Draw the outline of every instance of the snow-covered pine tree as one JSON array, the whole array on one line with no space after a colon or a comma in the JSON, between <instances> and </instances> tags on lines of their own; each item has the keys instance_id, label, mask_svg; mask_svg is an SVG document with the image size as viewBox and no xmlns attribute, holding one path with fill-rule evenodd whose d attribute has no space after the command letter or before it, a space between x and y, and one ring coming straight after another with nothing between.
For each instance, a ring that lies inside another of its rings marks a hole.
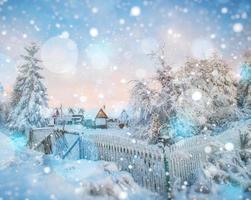
<instances>
[{"instance_id":1,"label":"snow-covered pine tree","mask_svg":"<svg viewBox=\"0 0 251 200\"><path fill-rule=\"evenodd\" d=\"M70 107L69 109L68 107L68 114L72 115L76 114L75 111L75 109Z\"/></svg>"},{"instance_id":2,"label":"snow-covered pine tree","mask_svg":"<svg viewBox=\"0 0 251 200\"><path fill-rule=\"evenodd\" d=\"M83 108L79 108L78 110L78 114L84 115L85 114L85 110Z\"/></svg>"},{"instance_id":3,"label":"snow-covered pine tree","mask_svg":"<svg viewBox=\"0 0 251 200\"><path fill-rule=\"evenodd\" d=\"M15 109L18 103L19 102L22 95L23 85L25 81L25 74L28 70L28 66L27 64L23 64L19 66L18 67L18 74L16 78L16 79L10 99L10 111L8 117L7 122L10 123L13 121L15 121L16 117Z\"/></svg>"},{"instance_id":4,"label":"snow-covered pine tree","mask_svg":"<svg viewBox=\"0 0 251 200\"><path fill-rule=\"evenodd\" d=\"M24 72L26 71L28 66L26 65L21 65L20 67L19 65L18 71L18 75L15 82L12 94L11 93L11 98L10 103L12 107L15 107L19 101L21 97L22 93L22 87L24 83L25 80L24 79L25 75L24 77Z\"/></svg>"},{"instance_id":5,"label":"snow-covered pine tree","mask_svg":"<svg viewBox=\"0 0 251 200\"><path fill-rule=\"evenodd\" d=\"M0 124L3 122L4 116L3 101L3 97L4 89L0 81Z\"/></svg>"},{"instance_id":6,"label":"snow-covered pine tree","mask_svg":"<svg viewBox=\"0 0 251 200\"><path fill-rule=\"evenodd\" d=\"M240 78L237 89L237 98L238 106L245 111L250 111L251 109L251 52L246 52L244 55L245 62L244 63L241 67L241 71Z\"/></svg>"},{"instance_id":7,"label":"snow-covered pine tree","mask_svg":"<svg viewBox=\"0 0 251 200\"><path fill-rule=\"evenodd\" d=\"M15 101L14 106L11 113L11 117L9 123L9 128L15 129L19 131L23 131L27 128L34 127L41 127L46 125L46 120L43 115L48 106L47 101L48 103L47 94L47 90L42 81L43 79L40 73L42 69L41 65L41 61L37 58L37 54L40 48L33 42L31 45L25 48L27 54L21 56L24 60L24 64L20 68L20 72L14 87L14 93L13 97L17 95L17 99L12 99Z\"/></svg>"},{"instance_id":8,"label":"snow-covered pine tree","mask_svg":"<svg viewBox=\"0 0 251 200\"><path fill-rule=\"evenodd\" d=\"M0 81L0 96L2 100L2 96L4 92L4 88L2 84L1 83Z\"/></svg>"},{"instance_id":9,"label":"snow-covered pine tree","mask_svg":"<svg viewBox=\"0 0 251 200\"><path fill-rule=\"evenodd\" d=\"M4 120L4 110L1 100L0 102L0 124L2 124Z\"/></svg>"}]
</instances>

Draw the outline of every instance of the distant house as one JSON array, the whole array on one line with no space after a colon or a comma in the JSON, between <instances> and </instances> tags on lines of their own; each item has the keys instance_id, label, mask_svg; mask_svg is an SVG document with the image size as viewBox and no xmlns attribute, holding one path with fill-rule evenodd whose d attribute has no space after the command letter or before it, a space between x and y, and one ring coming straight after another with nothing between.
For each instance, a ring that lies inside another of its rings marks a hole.
<instances>
[{"instance_id":1,"label":"distant house","mask_svg":"<svg viewBox=\"0 0 251 200\"><path fill-rule=\"evenodd\" d=\"M101 108L97 114L95 118L95 127L97 128L101 128L106 129L107 127L107 123L108 117L107 115L102 108Z\"/></svg>"},{"instance_id":2,"label":"distant house","mask_svg":"<svg viewBox=\"0 0 251 200\"><path fill-rule=\"evenodd\" d=\"M54 120L54 124L65 124L69 125L84 124L84 110L81 108L72 108L64 109L60 108L60 112L59 113L59 109L56 108L56 112L53 115Z\"/></svg>"}]
</instances>

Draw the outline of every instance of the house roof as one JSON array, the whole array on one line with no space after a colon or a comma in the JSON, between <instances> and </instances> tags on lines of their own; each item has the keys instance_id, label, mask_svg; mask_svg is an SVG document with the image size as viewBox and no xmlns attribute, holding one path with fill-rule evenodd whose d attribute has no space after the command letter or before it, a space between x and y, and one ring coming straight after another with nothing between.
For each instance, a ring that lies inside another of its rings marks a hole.
<instances>
[{"instance_id":1,"label":"house roof","mask_svg":"<svg viewBox=\"0 0 251 200\"><path fill-rule=\"evenodd\" d=\"M106 114L102 108L101 108L98 113L97 112L96 118L108 118L107 114Z\"/></svg>"}]
</instances>

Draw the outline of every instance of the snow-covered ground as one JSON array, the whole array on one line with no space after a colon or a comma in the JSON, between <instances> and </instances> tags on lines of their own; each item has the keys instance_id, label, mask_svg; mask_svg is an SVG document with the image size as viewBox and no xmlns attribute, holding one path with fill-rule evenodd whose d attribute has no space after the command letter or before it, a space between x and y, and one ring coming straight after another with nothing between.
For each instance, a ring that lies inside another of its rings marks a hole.
<instances>
[{"instance_id":1,"label":"snow-covered ground","mask_svg":"<svg viewBox=\"0 0 251 200\"><path fill-rule=\"evenodd\" d=\"M158 199L159 197L148 191L139 187L128 173L119 171L114 163L101 161L96 162L84 160L62 160L56 157L43 155L37 152L31 151L26 148L26 139L23 137L15 134L13 135L8 135L8 131L4 130L0 130L0 144L1 148L0 155L0 199L39 199L43 200L48 199L128 199Z\"/></svg>"}]
</instances>

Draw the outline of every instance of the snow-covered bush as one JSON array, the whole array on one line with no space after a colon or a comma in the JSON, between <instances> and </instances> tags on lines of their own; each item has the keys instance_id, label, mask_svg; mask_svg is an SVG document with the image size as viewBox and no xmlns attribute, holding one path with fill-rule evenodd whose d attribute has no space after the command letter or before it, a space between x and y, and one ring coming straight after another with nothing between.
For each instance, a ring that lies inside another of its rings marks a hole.
<instances>
[{"instance_id":1,"label":"snow-covered bush","mask_svg":"<svg viewBox=\"0 0 251 200\"><path fill-rule=\"evenodd\" d=\"M205 150L207 153L207 160L203 163L203 167L198 171L195 181L188 180L182 183L180 180L176 180L175 185L173 188L173 192L176 199L222 199L223 196L226 199L236 199L238 198L245 199L244 197L250 196L251 192L251 161L250 156L251 148L250 125L237 123L233 123L234 127L227 130L225 134L232 134L231 131L237 131L235 135L237 136L236 140L236 144L239 144L241 146L236 146L230 142L224 141L224 143L217 141L209 144Z\"/></svg>"}]
</instances>

